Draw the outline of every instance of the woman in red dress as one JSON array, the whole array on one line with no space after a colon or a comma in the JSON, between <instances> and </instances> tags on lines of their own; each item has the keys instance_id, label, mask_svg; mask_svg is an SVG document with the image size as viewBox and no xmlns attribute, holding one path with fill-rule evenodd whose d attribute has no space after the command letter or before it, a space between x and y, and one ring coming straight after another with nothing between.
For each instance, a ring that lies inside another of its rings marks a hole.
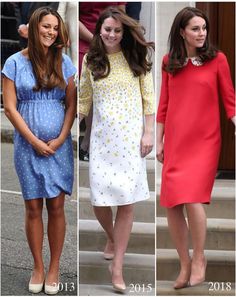
<instances>
[{"instance_id":1,"label":"woman in red dress","mask_svg":"<svg viewBox=\"0 0 236 297\"><path fill-rule=\"evenodd\" d=\"M161 92L157 116L157 160L163 162L162 179L160 202L161 206L166 207L169 230L176 247L180 260L181 269L174 285L175 289L196 285L204 281L207 262L204 255L204 249L206 233L206 216L202 203L210 203L212 189L217 169L221 143L218 90L220 91L228 118L235 123L234 92L227 60L224 54L210 45L208 37L209 23L205 14L196 8L186 7L177 14L173 23L169 36L170 46L169 53L163 58L162 71L162 81ZM189 232L191 236L193 249L192 259L190 256L188 239ZM188 224L185 219L183 212L185 206Z\"/></svg>"}]
</instances>

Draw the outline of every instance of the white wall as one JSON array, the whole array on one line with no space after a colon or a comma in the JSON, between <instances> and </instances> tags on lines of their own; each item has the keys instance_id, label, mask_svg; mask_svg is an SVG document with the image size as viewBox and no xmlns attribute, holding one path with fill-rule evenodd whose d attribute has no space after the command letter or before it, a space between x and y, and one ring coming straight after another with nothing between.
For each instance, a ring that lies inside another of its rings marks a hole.
<instances>
[{"instance_id":1,"label":"white wall","mask_svg":"<svg viewBox=\"0 0 236 297\"><path fill-rule=\"evenodd\" d=\"M144 27L146 29L146 33L145 36L148 41L155 41L155 2L142 2L142 8L140 14L140 22Z\"/></svg>"},{"instance_id":2,"label":"white wall","mask_svg":"<svg viewBox=\"0 0 236 297\"><path fill-rule=\"evenodd\" d=\"M142 2L142 6L140 14L140 22L143 26L145 29L145 38L147 41L151 41L155 42L155 2ZM152 59L153 65L152 69L154 84L155 86L155 53L153 53Z\"/></svg>"},{"instance_id":3,"label":"white wall","mask_svg":"<svg viewBox=\"0 0 236 297\"><path fill-rule=\"evenodd\" d=\"M162 57L167 53L168 45L168 38L172 23L177 13L182 9L187 6L195 7L195 2L156 2L156 53L157 51L156 58L156 62L157 60L156 67L157 68L156 75L156 88L157 102L159 99L161 79L161 67Z\"/></svg>"}]
</instances>

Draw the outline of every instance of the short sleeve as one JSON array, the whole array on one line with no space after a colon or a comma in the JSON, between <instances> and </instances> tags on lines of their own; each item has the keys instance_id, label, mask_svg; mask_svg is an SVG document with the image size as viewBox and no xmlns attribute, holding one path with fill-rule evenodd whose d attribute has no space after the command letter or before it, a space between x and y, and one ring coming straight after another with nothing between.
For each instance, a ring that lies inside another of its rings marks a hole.
<instances>
[{"instance_id":1,"label":"short sleeve","mask_svg":"<svg viewBox=\"0 0 236 297\"><path fill-rule=\"evenodd\" d=\"M222 97L223 102L226 112L227 116L229 119L235 116L235 94L230 73L230 69L226 57L222 52L218 53L218 81L220 93Z\"/></svg>"},{"instance_id":2,"label":"short sleeve","mask_svg":"<svg viewBox=\"0 0 236 297\"><path fill-rule=\"evenodd\" d=\"M93 92L91 80L90 76L90 72L86 64L86 59L87 55L85 55L83 59L82 66L80 83L79 94L79 113L83 114L83 115L87 116L90 110L92 102Z\"/></svg>"},{"instance_id":3,"label":"short sleeve","mask_svg":"<svg viewBox=\"0 0 236 297\"><path fill-rule=\"evenodd\" d=\"M73 65L72 61L69 56L68 56L64 54L63 55L63 70L64 76L66 80L72 76L76 74L77 70L75 66Z\"/></svg>"},{"instance_id":4,"label":"short sleeve","mask_svg":"<svg viewBox=\"0 0 236 297\"><path fill-rule=\"evenodd\" d=\"M3 68L1 72L2 74L3 75L10 79L10 80L15 81L16 77L16 62L13 57L9 57L6 61Z\"/></svg>"},{"instance_id":5,"label":"short sleeve","mask_svg":"<svg viewBox=\"0 0 236 297\"><path fill-rule=\"evenodd\" d=\"M149 72L147 72L146 75L142 74L141 76L140 74L140 89L142 97L143 107L143 111L145 115L155 114L154 99L154 94L153 79L151 71Z\"/></svg>"},{"instance_id":6,"label":"short sleeve","mask_svg":"<svg viewBox=\"0 0 236 297\"><path fill-rule=\"evenodd\" d=\"M166 116L168 107L169 97L168 82L169 78L168 74L163 68L163 64L165 63L165 59L168 57L166 55L163 59L162 66L162 75L161 90L160 95L159 102L156 119L156 122L165 123Z\"/></svg>"}]
</instances>

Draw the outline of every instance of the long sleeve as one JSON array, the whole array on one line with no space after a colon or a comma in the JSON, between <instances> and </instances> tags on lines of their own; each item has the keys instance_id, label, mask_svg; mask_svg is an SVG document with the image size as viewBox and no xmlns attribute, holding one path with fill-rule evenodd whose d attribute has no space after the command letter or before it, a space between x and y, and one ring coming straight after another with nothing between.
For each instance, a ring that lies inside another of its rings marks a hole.
<instances>
[{"instance_id":1,"label":"long sleeve","mask_svg":"<svg viewBox=\"0 0 236 297\"><path fill-rule=\"evenodd\" d=\"M79 113L80 113L86 116L88 115L92 102L93 92L89 69L87 67L86 63L86 59L87 55L85 55L83 59L82 66L81 77L80 81L79 98Z\"/></svg>"},{"instance_id":2,"label":"long sleeve","mask_svg":"<svg viewBox=\"0 0 236 297\"><path fill-rule=\"evenodd\" d=\"M158 109L157 113L156 122L165 123L166 116L167 112L169 99L168 82L168 74L165 70L164 71L162 66L162 68L162 76L161 91L160 96ZM163 63L162 64L163 66Z\"/></svg>"},{"instance_id":3,"label":"long sleeve","mask_svg":"<svg viewBox=\"0 0 236 297\"><path fill-rule=\"evenodd\" d=\"M140 78L140 88L142 97L143 105L143 111L145 115L155 114L154 98L154 94L153 79L152 74L151 72L147 72L146 75L141 75Z\"/></svg>"},{"instance_id":4,"label":"long sleeve","mask_svg":"<svg viewBox=\"0 0 236 297\"><path fill-rule=\"evenodd\" d=\"M226 112L228 118L232 118L235 114L235 94L231 78L230 71L226 56L222 53L218 53L218 83L220 92Z\"/></svg>"}]
</instances>

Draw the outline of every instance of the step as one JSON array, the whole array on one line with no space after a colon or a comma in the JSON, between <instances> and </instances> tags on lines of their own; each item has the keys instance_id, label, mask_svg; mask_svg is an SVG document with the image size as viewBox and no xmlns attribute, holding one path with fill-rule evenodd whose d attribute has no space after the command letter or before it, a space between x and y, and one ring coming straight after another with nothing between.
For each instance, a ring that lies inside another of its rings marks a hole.
<instances>
[{"instance_id":1,"label":"step","mask_svg":"<svg viewBox=\"0 0 236 297\"><path fill-rule=\"evenodd\" d=\"M215 180L215 183L213 188L212 195L211 204L209 205L204 205L206 212L208 218L222 218L235 219L235 185L234 181L230 180ZM160 207L159 201L160 185L160 181L161 180L157 181L156 191L157 195L157 205L156 203L157 211L157 216L160 217L165 217L166 215L166 208L162 207Z\"/></svg>"},{"instance_id":2,"label":"step","mask_svg":"<svg viewBox=\"0 0 236 297\"><path fill-rule=\"evenodd\" d=\"M155 254L155 223L146 223L134 222L128 246L127 253L134 253ZM79 250L90 251L103 251L106 241L106 236L100 224L95 220L79 220Z\"/></svg>"},{"instance_id":3,"label":"step","mask_svg":"<svg viewBox=\"0 0 236 297\"><path fill-rule=\"evenodd\" d=\"M116 296L119 294L118 293L114 291L111 284L110 285L96 284L95 285L89 284L80 284L79 287L79 296ZM127 288L125 292L125 296L154 296L155 294L155 290L153 286L146 287L136 283L136 287L133 285Z\"/></svg>"},{"instance_id":4,"label":"step","mask_svg":"<svg viewBox=\"0 0 236 297\"><path fill-rule=\"evenodd\" d=\"M79 161L79 186L89 188L89 162L81 161ZM147 175L149 187L150 192L155 190L155 161L151 159L147 159L146 163L147 165Z\"/></svg>"},{"instance_id":5,"label":"step","mask_svg":"<svg viewBox=\"0 0 236 297\"><path fill-rule=\"evenodd\" d=\"M127 253L124 260L123 273L125 281L127 286L130 286L130 284L143 284L146 286L150 283L153 287L155 283L155 255L135 254ZM108 266L111 262L103 259L103 253L99 252L83 251L79 251L79 261L80 265L79 269L80 277L80 284L110 284L111 278L110 274L108 270Z\"/></svg>"},{"instance_id":6,"label":"step","mask_svg":"<svg viewBox=\"0 0 236 297\"><path fill-rule=\"evenodd\" d=\"M150 223L150 222L154 223L155 221L155 194L154 192L150 192L150 199L142 201L135 203L134 210L134 221ZM95 217L92 206L91 207L90 196L90 190L87 188L80 187L79 190L79 218L82 219L95 219ZM114 215L115 215L116 207L112 207Z\"/></svg>"},{"instance_id":7,"label":"step","mask_svg":"<svg viewBox=\"0 0 236 297\"><path fill-rule=\"evenodd\" d=\"M205 250L205 255L207 259L208 263L206 273L206 281L235 282L235 251ZM175 249L157 249L156 253L157 257L156 256L157 266L157 280L174 280L177 278L179 271L179 259L177 253Z\"/></svg>"},{"instance_id":8,"label":"step","mask_svg":"<svg viewBox=\"0 0 236 297\"><path fill-rule=\"evenodd\" d=\"M173 289L173 281L169 281L163 280L165 281L157 281L156 285L157 291L156 289L157 296L174 296L178 295L187 296L235 296L235 283L231 282L204 282L203 284L193 287L189 287L177 290Z\"/></svg>"},{"instance_id":9,"label":"step","mask_svg":"<svg viewBox=\"0 0 236 297\"><path fill-rule=\"evenodd\" d=\"M217 219L211 218L207 220L207 230L206 243L205 248L209 250L211 249L216 250L235 250L235 221L231 219ZM161 217L156 219L156 229L157 235L156 240L157 248L166 248L170 249L175 247L170 237L168 226L166 218Z\"/></svg>"}]
</instances>

